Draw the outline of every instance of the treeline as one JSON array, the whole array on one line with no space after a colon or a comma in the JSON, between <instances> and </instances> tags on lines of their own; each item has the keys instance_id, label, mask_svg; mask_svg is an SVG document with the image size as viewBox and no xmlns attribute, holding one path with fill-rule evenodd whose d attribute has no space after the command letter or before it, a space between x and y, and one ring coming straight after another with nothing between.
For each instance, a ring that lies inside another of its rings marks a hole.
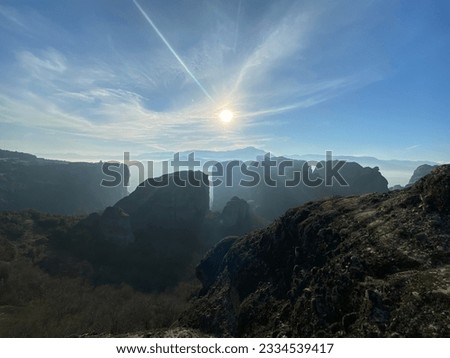
<instances>
[{"instance_id":1,"label":"treeline","mask_svg":"<svg viewBox=\"0 0 450 358\"><path fill-rule=\"evenodd\" d=\"M195 287L188 284L181 284L176 288L168 292L155 294L145 294L137 291L126 285L104 285L95 287L85 280L77 278L53 278L35 266L25 262L15 262L7 264L3 262L0 266L0 337L65 337L85 335L108 334L116 335L126 333L158 329L169 328L186 308L188 300Z\"/></svg>"}]
</instances>

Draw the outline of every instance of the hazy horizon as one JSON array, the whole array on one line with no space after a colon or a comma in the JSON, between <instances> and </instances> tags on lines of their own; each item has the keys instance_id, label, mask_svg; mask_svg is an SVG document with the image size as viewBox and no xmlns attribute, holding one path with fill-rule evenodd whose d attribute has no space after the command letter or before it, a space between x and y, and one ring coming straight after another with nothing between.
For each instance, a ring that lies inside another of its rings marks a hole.
<instances>
[{"instance_id":1,"label":"hazy horizon","mask_svg":"<svg viewBox=\"0 0 450 358\"><path fill-rule=\"evenodd\" d=\"M124 164L128 160L141 162L145 170L144 178L151 177L158 177L163 174L162 161L169 161L174 159L175 152L156 152L154 153L123 153L119 155L110 155L99 157L96 156L84 157L75 153L55 154L57 153L30 153L44 159L59 160L74 162L89 162L93 163L103 161L117 161ZM388 180L389 186L400 185L404 186L408 183L415 169L419 166L425 164L434 165L443 163L429 161L388 159L384 159L372 157L361 156L341 155L330 152L332 160L343 160L351 162L356 162L364 167L379 167L381 174ZM226 151L212 151L190 150L182 152L177 152L180 156L180 158L186 160L188 154L193 153L196 160L200 160L200 167L193 169L202 171L204 162L210 160L219 162L230 160L240 160L246 162L253 161L268 153L272 156L311 161L330 160L326 157L326 153L320 154L308 153L310 154L284 154L269 152L253 147L246 147L234 150ZM140 174L135 165L132 164L129 191L133 191L140 182ZM149 175L147 170L150 162L153 169L153 175ZM169 173L173 172L173 168L169 165ZM180 170L185 170L188 168L180 168Z\"/></svg>"}]
</instances>

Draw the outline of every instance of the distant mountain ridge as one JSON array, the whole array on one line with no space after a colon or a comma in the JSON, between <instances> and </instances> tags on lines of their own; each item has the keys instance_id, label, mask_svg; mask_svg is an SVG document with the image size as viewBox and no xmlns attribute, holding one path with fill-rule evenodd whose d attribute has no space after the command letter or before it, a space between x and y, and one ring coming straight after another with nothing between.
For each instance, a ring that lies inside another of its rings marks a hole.
<instances>
[{"instance_id":1,"label":"distant mountain ridge","mask_svg":"<svg viewBox=\"0 0 450 358\"><path fill-rule=\"evenodd\" d=\"M333 155L333 159L356 162L363 166L375 167L379 167L382 174L389 181L389 186L393 186L399 184L404 186L408 183L411 176L415 169L421 165L435 165L439 163L431 161L418 160L384 159L379 159L375 157L367 156L337 155ZM181 158L187 158L188 154L195 153L195 158L203 162L209 160L223 161L226 160L240 160L244 161L251 160L256 160L258 156L262 156L269 152L265 150L251 146L248 147L228 150L206 150L202 149L196 150L186 150L179 152ZM130 159L141 161L156 161L171 160L176 152L170 151L160 151L156 152L139 153L130 152ZM281 156L292 159L318 161L325 160L325 154L282 154ZM67 153L60 156L70 160L79 160L84 157L88 161L89 156L72 153ZM102 160L107 160L114 159L119 161L123 160L123 153L121 156L113 155L105 156ZM95 161L101 160L99 156L92 156L91 159ZM45 156L57 157L57 154L53 153ZM162 172L156 172L155 177L160 176ZM279 153L270 152L274 155L279 155ZM140 184L136 182L134 185Z\"/></svg>"},{"instance_id":2,"label":"distant mountain ridge","mask_svg":"<svg viewBox=\"0 0 450 358\"><path fill-rule=\"evenodd\" d=\"M263 150L250 146L248 147L223 151L207 150L189 150L178 152L153 152L140 154L134 157L136 159L158 159L162 160L167 159L172 159L174 154L179 153L181 157L187 157L190 153L194 153L196 158L210 160L230 160L235 159L244 160L253 160L262 155L266 154L267 152Z\"/></svg>"}]
</instances>

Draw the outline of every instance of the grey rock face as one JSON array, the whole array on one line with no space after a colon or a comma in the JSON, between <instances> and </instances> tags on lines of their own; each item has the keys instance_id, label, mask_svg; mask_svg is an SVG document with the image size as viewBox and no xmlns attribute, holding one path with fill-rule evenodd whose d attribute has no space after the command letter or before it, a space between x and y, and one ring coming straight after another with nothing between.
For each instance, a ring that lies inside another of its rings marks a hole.
<instances>
[{"instance_id":1,"label":"grey rock face","mask_svg":"<svg viewBox=\"0 0 450 358\"><path fill-rule=\"evenodd\" d=\"M433 166L426 164L420 166L415 169L413 174L410 179L408 184L411 185L415 183L420 179L425 176L431 173L431 171L437 167L438 166Z\"/></svg>"},{"instance_id":2,"label":"grey rock face","mask_svg":"<svg viewBox=\"0 0 450 358\"><path fill-rule=\"evenodd\" d=\"M190 309L181 319L182 325L192 327L218 336L269 337L285 336L292 337L318 336L341 337L447 337L450 333L450 297L449 293L450 267L450 164L439 167L412 187L387 193L368 194L357 197L344 197L309 203L288 211L270 226L233 240L232 244L222 243L207 255L201 265L203 290Z\"/></svg>"},{"instance_id":3,"label":"grey rock face","mask_svg":"<svg viewBox=\"0 0 450 358\"><path fill-rule=\"evenodd\" d=\"M322 185L318 188L317 199L338 195L342 196L359 195L376 192L380 193L384 193L388 191L388 181L382 176L377 167L373 168L363 167L357 163L353 162L346 162L345 164L339 172L344 180L348 185L340 185L335 181L333 181L332 186ZM320 168L316 167L316 168L312 175L326 180L326 162L321 162ZM330 168L338 162L328 163Z\"/></svg>"},{"instance_id":4,"label":"grey rock face","mask_svg":"<svg viewBox=\"0 0 450 358\"><path fill-rule=\"evenodd\" d=\"M126 213L130 215L132 227L134 231L144 231L150 228L161 230L186 230L190 231L195 230L200 226L209 208L209 196L208 177L201 172L186 171L165 175L156 179L149 179L137 187L135 191L115 204L115 207L123 209ZM184 182L184 186L178 185ZM160 183L167 183L165 186Z\"/></svg>"},{"instance_id":5,"label":"grey rock face","mask_svg":"<svg viewBox=\"0 0 450 358\"><path fill-rule=\"evenodd\" d=\"M225 206L222 212L221 217L221 221L222 225L226 228L237 228L241 227L248 226L250 219L250 209L248 203L244 200L237 197L233 197Z\"/></svg>"},{"instance_id":6,"label":"grey rock face","mask_svg":"<svg viewBox=\"0 0 450 358\"><path fill-rule=\"evenodd\" d=\"M228 236L220 241L216 246L207 253L200 263L196 268L196 276L201 282L203 286L203 292L205 292L214 282L217 278L217 276L220 272L221 267L224 257L238 237L236 236Z\"/></svg>"},{"instance_id":7,"label":"grey rock face","mask_svg":"<svg viewBox=\"0 0 450 358\"><path fill-rule=\"evenodd\" d=\"M252 203L252 208L257 216L265 219L272 220L276 218L288 209L313 200L320 200L328 197L358 195L376 192L383 193L388 191L388 183L377 168L364 168L355 162L348 162L341 168L340 173L348 185L343 186L333 180L331 185L325 185L325 167L334 167L335 162L320 162L313 171L306 161L288 159L281 157L272 157L271 160L276 164L269 170L263 170L262 161L256 161L244 163L240 162L233 163L239 167L233 167L228 178L230 182L228 186L224 184L214 187L213 210L220 211L232 197L236 196ZM242 181L247 182L251 181L250 176L244 173L244 171L256 173L261 180L253 186L242 186ZM228 161L221 164L225 172L231 167ZM322 184L313 186L310 182L322 178Z\"/></svg>"}]
</instances>

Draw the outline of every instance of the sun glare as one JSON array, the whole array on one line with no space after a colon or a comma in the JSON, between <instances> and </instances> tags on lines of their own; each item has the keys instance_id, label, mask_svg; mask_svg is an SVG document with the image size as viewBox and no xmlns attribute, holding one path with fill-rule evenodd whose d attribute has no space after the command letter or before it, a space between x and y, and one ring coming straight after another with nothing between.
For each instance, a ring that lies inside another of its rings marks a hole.
<instances>
[{"instance_id":1,"label":"sun glare","mask_svg":"<svg viewBox=\"0 0 450 358\"><path fill-rule=\"evenodd\" d=\"M232 112L229 110L225 109L220 112L219 115L220 120L224 123L230 123L232 121L233 117L233 112Z\"/></svg>"}]
</instances>

